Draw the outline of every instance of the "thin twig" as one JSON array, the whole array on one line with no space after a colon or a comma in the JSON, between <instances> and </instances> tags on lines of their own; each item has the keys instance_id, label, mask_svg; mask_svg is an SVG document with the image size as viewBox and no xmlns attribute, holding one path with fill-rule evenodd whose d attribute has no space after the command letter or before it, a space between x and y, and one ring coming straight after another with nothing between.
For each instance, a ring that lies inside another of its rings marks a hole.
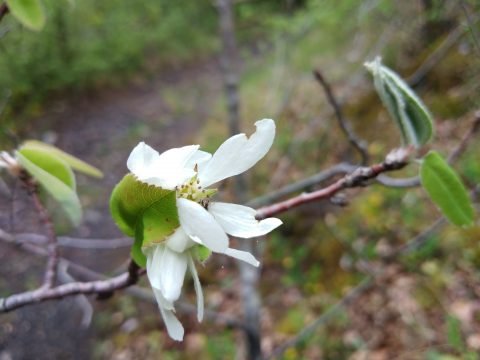
<instances>
[{"instance_id":1,"label":"thin twig","mask_svg":"<svg viewBox=\"0 0 480 360\"><path fill-rule=\"evenodd\" d=\"M92 305L86 296L87 295L80 294L75 297L75 302L81 311L82 313L82 318L80 323L83 328L87 328L90 326L93 316L94 311ZM58 268L58 277L60 282L67 283L71 283L76 281L68 272L69 265L65 262L60 261Z\"/></svg>"},{"instance_id":2,"label":"thin twig","mask_svg":"<svg viewBox=\"0 0 480 360\"><path fill-rule=\"evenodd\" d=\"M29 194L32 198L38 216L46 231L48 240L48 258L44 278L43 287L50 289L54 286L56 279L59 255L58 251L56 234L52 221L48 212L41 202L38 193L38 187L31 177L25 174L21 179L26 187Z\"/></svg>"},{"instance_id":3,"label":"thin twig","mask_svg":"<svg viewBox=\"0 0 480 360\"><path fill-rule=\"evenodd\" d=\"M264 195L258 197L248 202L247 205L254 208L267 205L279 200L280 199L291 194L304 190L338 175L342 175L353 171L358 167L348 163L339 163L310 177L285 186L277 191Z\"/></svg>"},{"instance_id":4,"label":"thin twig","mask_svg":"<svg viewBox=\"0 0 480 360\"><path fill-rule=\"evenodd\" d=\"M310 193L304 193L286 200L270 205L261 208L257 210L257 219L263 219L288 210L299 205L330 198L343 189L364 186L368 180L376 178L379 174L390 171L401 169L407 165L411 149L398 149L389 154L384 162L367 167L360 167L356 169L351 173L338 180L334 183L326 187Z\"/></svg>"},{"instance_id":5,"label":"thin twig","mask_svg":"<svg viewBox=\"0 0 480 360\"><path fill-rule=\"evenodd\" d=\"M465 0L461 0L461 6L465 16L467 20L468 26L469 29L478 54L480 57L480 41L477 36L477 34L474 28L474 25L478 19L473 19L471 18L469 13L470 13L465 2Z\"/></svg>"},{"instance_id":6,"label":"thin twig","mask_svg":"<svg viewBox=\"0 0 480 360\"><path fill-rule=\"evenodd\" d=\"M76 238L64 236L57 237L57 243L59 247L65 247L96 250L101 249L108 249L108 250L131 246L134 241L130 238L98 239L88 239ZM48 241L47 237L43 235L34 233L15 233L14 238L16 243L23 243L28 242L37 245L45 245ZM3 231L0 227L0 238Z\"/></svg>"},{"instance_id":7,"label":"thin twig","mask_svg":"<svg viewBox=\"0 0 480 360\"><path fill-rule=\"evenodd\" d=\"M316 79L322 87L324 91L328 101L333 109L339 125L342 131L345 135L350 143L358 152L361 158L361 164L365 166L368 162L368 151L365 142L358 138L354 132L350 125L345 118L341 107L335 96L331 87L329 83L325 78L322 73L318 70L314 70L314 75Z\"/></svg>"},{"instance_id":8,"label":"thin twig","mask_svg":"<svg viewBox=\"0 0 480 360\"><path fill-rule=\"evenodd\" d=\"M462 38L466 31L464 24L461 24L448 34L448 36L442 42L426 59L415 71L415 72L406 79L408 84L413 87L417 86L432 69L444 58L457 42ZM480 17L476 17L473 22L476 23L480 18Z\"/></svg>"},{"instance_id":9,"label":"thin twig","mask_svg":"<svg viewBox=\"0 0 480 360\"><path fill-rule=\"evenodd\" d=\"M324 324L328 321L342 308L348 305L362 294L373 286L372 277L367 277L359 284L352 289L342 298L323 313L314 321L295 336L273 351L273 353L267 359L279 358L287 349L295 346L313 333L316 329Z\"/></svg>"},{"instance_id":10,"label":"thin twig","mask_svg":"<svg viewBox=\"0 0 480 360\"><path fill-rule=\"evenodd\" d=\"M450 154L448 158L448 163L452 164L458 159L461 154L465 151L470 140L476 133L476 132L480 130L480 109L474 113L474 119L468 131L465 133L460 142Z\"/></svg>"},{"instance_id":11,"label":"thin twig","mask_svg":"<svg viewBox=\"0 0 480 360\"><path fill-rule=\"evenodd\" d=\"M60 299L69 296L81 294L93 294L110 296L115 290L122 289L134 284L138 281L139 275L138 266L131 260L128 272L122 274L116 277L107 280L103 280L87 282L78 282L70 283L51 288L42 287L35 290L9 296L0 300L0 312L8 312L23 306L48 300L55 299Z\"/></svg>"}]
</instances>

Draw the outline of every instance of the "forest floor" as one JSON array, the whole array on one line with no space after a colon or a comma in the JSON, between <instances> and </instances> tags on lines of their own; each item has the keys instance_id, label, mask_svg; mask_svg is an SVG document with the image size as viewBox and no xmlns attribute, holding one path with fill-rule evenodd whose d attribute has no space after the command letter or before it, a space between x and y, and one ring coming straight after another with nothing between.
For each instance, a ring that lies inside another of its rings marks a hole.
<instances>
[{"instance_id":1,"label":"forest floor","mask_svg":"<svg viewBox=\"0 0 480 360\"><path fill-rule=\"evenodd\" d=\"M191 144L221 95L222 79L218 62L213 58L207 61L165 71L155 79L143 80L121 89L109 89L53 101L43 115L36 119L31 127L23 132L22 138L41 139L54 142L56 146L94 165L103 171L105 178L98 180L78 176L79 195L84 206L85 216L82 225L73 231L69 231L69 235L87 238L114 238L122 236L109 215L108 201L112 188L127 173L126 160L131 149L140 141L144 141L161 152L169 148ZM79 312L74 298L56 302L50 302L20 309L2 319L0 327L0 359L58 359L63 358L86 359L92 356L90 343L95 337L95 328L79 328ZM34 259L17 249L2 247L0 253L1 288L22 291L24 284L34 284L41 280L43 261ZM14 204L3 200L0 204L0 224L3 229L16 229L20 232L44 232L31 213L28 199L17 186ZM92 257L92 251L62 249L62 255L80 262L96 271L111 272L122 265L128 255L128 247L117 251L99 251ZM11 259L19 259L12 263Z\"/></svg>"}]
</instances>

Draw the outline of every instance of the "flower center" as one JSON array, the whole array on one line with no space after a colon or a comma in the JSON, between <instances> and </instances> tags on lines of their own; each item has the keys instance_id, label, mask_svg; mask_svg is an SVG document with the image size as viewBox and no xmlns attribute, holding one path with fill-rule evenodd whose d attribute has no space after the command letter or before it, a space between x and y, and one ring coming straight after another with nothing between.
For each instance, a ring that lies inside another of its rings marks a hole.
<instances>
[{"instance_id":1,"label":"flower center","mask_svg":"<svg viewBox=\"0 0 480 360\"><path fill-rule=\"evenodd\" d=\"M188 182L176 188L178 197L185 198L197 202L199 202L209 196L209 192L205 189L200 186L200 181L195 177Z\"/></svg>"},{"instance_id":2,"label":"flower center","mask_svg":"<svg viewBox=\"0 0 480 360\"><path fill-rule=\"evenodd\" d=\"M184 184L176 187L177 197L182 198L188 199L196 202L201 203L205 200L208 199L217 192L217 189L206 189L200 186L200 182L195 174L193 178Z\"/></svg>"}]
</instances>

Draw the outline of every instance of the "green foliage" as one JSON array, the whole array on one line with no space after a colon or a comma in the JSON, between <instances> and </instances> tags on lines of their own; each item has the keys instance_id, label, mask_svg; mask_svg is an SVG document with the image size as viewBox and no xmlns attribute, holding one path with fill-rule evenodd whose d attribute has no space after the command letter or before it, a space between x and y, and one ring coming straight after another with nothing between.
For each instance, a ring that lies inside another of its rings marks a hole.
<instances>
[{"instance_id":1,"label":"green foliage","mask_svg":"<svg viewBox=\"0 0 480 360\"><path fill-rule=\"evenodd\" d=\"M6 0L6 2L12 15L21 23L29 29L37 31L41 30L44 26L46 21L45 16L44 10L42 4L39 0Z\"/></svg>"},{"instance_id":2,"label":"green foliage","mask_svg":"<svg viewBox=\"0 0 480 360\"><path fill-rule=\"evenodd\" d=\"M159 64L166 64L189 59L194 52L198 57L211 51L216 43L217 26L215 9L207 2L183 2L181 7L175 2L164 0L149 0L140 2L115 0L107 1L83 0L70 7L66 1L44 0L48 20L41 32L37 33L22 31L9 16L5 17L4 22L11 22L12 30L2 40L0 59L0 82L3 87L12 91L11 104L18 111L25 111L27 105L43 101L47 95L65 89L83 89L105 83L117 84L132 75L134 70L143 69L147 71L151 68L156 72Z\"/></svg>"},{"instance_id":3,"label":"green foliage","mask_svg":"<svg viewBox=\"0 0 480 360\"><path fill-rule=\"evenodd\" d=\"M145 266L146 262L142 249L150 245L164 241L167 236L171 235L179 225L176 203L176 196L174 191L168 190L153 186L148 185L135 179L134 175L128 173L116 186L113 191L110 200L110 212L119 229L127 235L136 238L132 250L132 256L139 266Z\"/></svg>"},{"instance_id":4,"label":"green foliage","mask_svg":"<svg viewBox=\"0 0 480 360\"><path fill-rule=\"evenodd\" d=\"M99 178L103 177L102 172L96 168L77 158L55 147L45 143L39 141L33 140L28 140L23 143L22 149L32 151L36 151L54 156L63 161L73 169L77 171L93 177Z\"/></svg>"},{"instance_id":5,"label":"green foliage","mask_svg":"<svg viewBox=\"0 0 480 360\"><path fill-rule=\"evenodd\" d=\"M73 174L70 175L71 169L60 160L52 156L48 156L45 154L40 155L35 152L29 151L25 149L20 149L17 153L17 157L19 162L22 166L54 199L58 201L74 225L79 225L82 215L81 205L74 188Z\"/></svg>"},{"instance_id":6,"label":"green foliage","mask_svg":"<svg viewBox=\"0 0 480 360\"><path fill-rule=\"evenodd\" d=\"M61 159L46 151L38 149L34 149L26 146L22 146L18 151L31 162L45 171L51 175L57 178L74 191L76 190L76 183L74 175L72 169L68 165L68 164Z\"/></svg>"},{"instance_id":7,"label":"green foliage","mask_svg":"<svg viewBox=\"0 0 480 360\"><path fill-rule=\"evenodd\" d=\"M422 184L432 201L438 206L449 221L456 225L465 227L473 225L474 217L474 210L467 192L462 182L456 173L438 153L431 151L424 158L422 162L420 173Z\"/></svg>"},{"instance_id":8,"label":"green foliage","mask_svg":"<svg viewBox=\"0 0 480 360\"><path fill-rule=\"evenodd\" d=\"M374 85L379 96L400 129L403 140L406 144L411 144L418 147L427 143L431 138L433 134L433 127L432 118L428 110L421 100L407 84L398 75L388 68L382 65L379 57L374 62L364 64L368 70L372 72L374 79Z\"/></svg>"}]
</instances>

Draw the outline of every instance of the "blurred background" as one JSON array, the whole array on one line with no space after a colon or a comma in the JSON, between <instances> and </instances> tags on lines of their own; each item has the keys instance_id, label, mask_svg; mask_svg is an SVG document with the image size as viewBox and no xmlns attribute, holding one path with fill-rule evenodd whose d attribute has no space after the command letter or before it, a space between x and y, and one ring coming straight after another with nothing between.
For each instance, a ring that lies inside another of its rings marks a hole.
<instances>
[{"instance_id":1,"label":"blurred background","mask_svg":"<svg viewBox=\"0 0 480 360\"><path fill-rule=\"evenodd\" d=\"M367 142L371 163L381 161L390 150L400 145L399 133L381 105L363 63L381 55L384 63L406 78L434 114L438 130L432 146L447 156L470 126L480 105L479 1L475 0L242 0L232 1L236 50L221 45L226 28L220 26L221 2L152 0L136 1L44 1L48 22L40 33L25 29L8 13L0 23L0 150L12 150L23 140L33 138L48 142L100 168L106 176L100 181L78 176L78 191L86 214L81 226L72 230L56 211L58 233L71 238L114 239L123 237L109 216L108 201L112 188L125 175L127 154L141 140L160 151L197 142L206 151L214 151L229 135L225 74L234 74L238 83L241 132L252 133L256 119L275 118L278 132L273 148L263 161L245 175L249 192L241 195L247 201L317 173L340 162L358 163L360 159L340 130L333 111L312 71L319 70L328 81L354 131ZM463 230L446 225L428 235L423 246L392 262L382 261L381 256L428 229L441 216L420 188L402 189L376 185L344 192L347 207L324 201L297 208L280 216L285 225L253 244L262 264L257 289L262 302L260 310L261 348L266 357L319 317L368 275L376 273L374 285L324 319L314 331L278 356L289 359L477 359L480 348L480 227ZM238 268L232 259L217 254L199 271L210 316L199 325L194 312L195 297L191 279L186 280L178 315L187 330L182 344L169 340L156 305L151 299L146 278L132 292L121 291L105 301L80 296L27 307L0 316L0 359L243 359L249 356L243 332L232 319L242 320L241 281ZM43 276L44 261L14 245L0 242L0 297L38 286ZM29 236L43 231L22 188L4 173L0 177L0 230ZM125 270L129 246L103 249L79 248L77 240L74 246L61 246L61 255L105 275L113 275ZM475 137L455 165L470 190L480 182L480 143ZM225 201L233 200L232 181L226 181L218 196ZM415 176L417 169L414 164L394 175L401 177ZM82 278L73 271L63 271L63 282Z\"/></svg>"}]
</instances>

